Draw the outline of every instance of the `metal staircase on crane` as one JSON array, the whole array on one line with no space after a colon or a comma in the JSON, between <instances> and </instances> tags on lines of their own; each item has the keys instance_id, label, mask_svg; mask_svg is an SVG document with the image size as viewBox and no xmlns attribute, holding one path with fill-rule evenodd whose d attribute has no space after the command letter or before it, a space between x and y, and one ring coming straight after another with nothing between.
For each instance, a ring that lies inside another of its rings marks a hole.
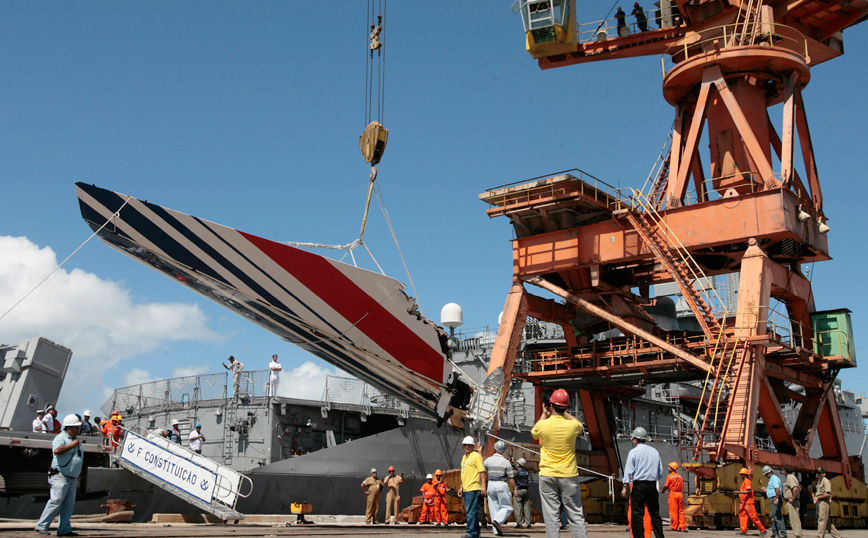
<instances>
[{"instance_id":1,"label":"metal staircase on crane","mask_svg":"<svg viewBox=\"0 0 868 538\"><path fill-rule=\"evenodd\" d=\"M657 259L670 275L678 287L688 305L695 315L706 337L712 342L719 335L721 327L714 311L696 287L697 283L707 285L708 280L695 260L686 250L670 247L661 217L649 204L644 204L645 211L637 212L628 210L620 212L630 223Z\"/></svg>"}]
</instances>

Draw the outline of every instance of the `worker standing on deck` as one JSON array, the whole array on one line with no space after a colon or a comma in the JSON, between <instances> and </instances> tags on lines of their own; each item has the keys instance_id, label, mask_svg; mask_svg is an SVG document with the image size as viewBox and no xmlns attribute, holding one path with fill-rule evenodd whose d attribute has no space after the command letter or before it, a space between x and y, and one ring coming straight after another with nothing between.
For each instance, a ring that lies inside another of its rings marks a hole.
<instances>
[{"instance_id":1,"label":"worker standing on deck","mask_svg":"<svg viewBox=\"0 0 868 538\"><path fill-rule=\"evenodd\" d=\"M400 484L404 483L403 473L397 476L393 465L388 468L388 473L383 482L387 490L386 503L386 511L384 520L385 524L397 524L397 517L399 513L400 495Z\"/></svg>"},{"instance_id":2,"label":"worker standing on deck","mask_svg":"<svg viewBox=\"0 0 868 538\"><path fill-rule=\"evenodd\" d=\"M201 455L203 442L207 439L201 432L202 425L199 423L195 423L195 430L190 432L189 437L189 446L192 451L197 453Z\"/></svg>"},{"instance_id":3,"label":"worker standing on deck","mask_svg":"<svg viewBox=\"0 0 868 538\"><path fill-rule=\"evenodd\" d=\"M383 482L377 478L377 472L376 468L371 468L371 475L364 480L361 484L362 489L367 497L366 512L366 524L378 524L377 518L379 509L379 498Z\"/></svg>"},{"instance_id":4,"label":"worker standing on deck","mask_svg":"<svg viewBox=\"0 0 868 538\"><path fill-rule=\"evenodd\" d=\"M524 528L530 529L532 525L531 512L529 493L530 474L527 468L527 461L523 458L519 458L516 462L516 466L514 479L515 484L514 510L517 529Z\"/></svg>"},{"instance_id":5,"label":"worker standing on deck","mask_svg":"<svg viewBox=\"0 0 868 538\"><path fill-rule=\"evenodd\" d=\"M494 445L495 454L484 460L485 478L487 486L487 493L489 512L496 536L503 535L502 526L513 512L512 499L514 495L510 492L515 490L514 471L510 462L502 454L506 448L505 441L499 440Z\"/></svg>"},{"instance_id":6,"label":"worker standing on deck","mask_svg":"<svg viewBox=\"0 0 868 538\"><path fill-rule=\"evenodd\" d=\"M587 538L587 531L581 503L581 491L578 481L578 469L575 455L576 439L583 431L583 425L567 411L570 402L568 393L563 389L556 389L544 407L543 412L531 431L533 438L540 440L541 452L539 476L540 497L542 506L547 538L558 538L560 531L559 513L562 504L569 523L572 538Z\"/></svg>"},{"instance_id":7,"label":"worker standing on deck","mask_svg":"<svg viewBox=\"0 0 868 538\"><path fill-rule=\"evenodd\" d=\"M783 508L783 502L782 493L783 487L779 477L776 476L770 466L766 465L762 470L763 474L768 478L768 486L762 488L769 500L771 506L772 536L776 538L786 538L787 535L782 512Z\"/></svg>"},{"instance_id":8,"label":"worker standing on deck","mask_svg":"<svg viewBox=\"0 0 868 538\"><path fill-rule=\"evenodd\" d=\"M282 367L279 363L277 354L273 354L272 360L269 364L270 375L268 389L268 396L272 397L276 397L279 383L279 377Z\"/></svg>"},{"instance_id":9,"label":"worker standing on deck","mask_svg":"<svg viewBox=\"0 0 868 538\"><path fill-rule=\"evenodd\" d=\"M422 494L422 508L418 524L424 524L431 523L435 518L435 488L433 482L433 475L429 474L426 477L426 482L421 486L420 491Z\"/></svg>"},{"instance_id":10,"label":"worker standing on deck","mask_svg":"<svg viewBox=\"0 0 868 538\"><path fill-rule=\"evenodd\" d=\"M33 420L32 425L32 432L37 433L47 433L43 419L45 415L45 411L40 409L37 413L37 418Z\"/></svg>"},{"instance_id":11,"label":"worker standing on deck","mask_svg":"<svg viewBox=\"0 0 868 538\"><path fill-rule=\"evenodd\" d=\"M464 499L466 518L466 538L480 538L479 517L479 509L483 496L487 494L486 485L482 479L482 473L484 473L484 463L480 454L475 449L477 444L472 436L466 436L463 441L464 455L461 462L461 485L458 491L458 496Z\"/></svg>"},{"instance_id":12,"label":"worker standing on deck","mask_svg":"<svg viewBox=\"0 0 868 538\"><path fill-rule=\"evenodd\" d=\"M783 496L786 503L791 528L796 538L801 538L802 532L800 517L800 484L794 473L794 468L788 464L784 468L786 478L783 487Z\"/></svg>"},{"instance_id":13,"label":"worker standing on deck","mask_svg":"<svg viewBox=\"0 0 868 538\"><path fill-rule=\"evenodd\" d=\"M751 472L746 468L741 468L739 474L745 478L740 486L740 490L734 493L739 494L740 505L739 510L740 531L738 534L743 535L747 534L749 520L753 522L755 526L760 532L761 538L766 535L766 530L759 518L756 511L754 493L751 478Z\"/></svg>"},{"instance_id":14,"label":"worker standing on deck","mask_svg":"<svg viewBox=\"0 0 868 538\"><path fill-rule=\"evenodd\" d=\"M49 528L54 518L59 515L57 531L57 536L76 536L71 527L70 520L73 512L76 496L79 476L81 472L83 461L83 454L78 437L81 422L76 415L72 414L63 418L63 431L55 437L52 443L53 454L51 466L48 475L48 481L50 485L50 498L35 528L36 532L43 535L50 535Z\"/></svg>"},{"instance_id":15,"label":"worker standing on deck","mask_svg":"<svg viewBox=\"0 0 868 538\"><path fill-rule=\"evenodd\" d=\"M49 405L46 409L44 414L43 421L46 427L46 433L60 433L61 429L60 423L57 419L57 411L53 405Z\"/></svg>"},{"instance_id":16,"label":"worker standing on deck","mask_svg":"<svg viewBox=\"0 0 868 538\"><path fill-rule=\"evenodd\" d=\"M80 430L80 435L92 435L95 427L90 423L91 414L90 410L85 410L82 416L82 422Z\"/></svg>"},{"instance_id":17,"label":"worker standing on deck","mask_svg":"<svg viewBox=\"0 0 868 538\"><path fill-rule=\"evenodd\" d=\"M173 442L180 444L181 442L181 433L179 427L179 422L177 419L173 419L171 423L173 428L169 432L168 439Z\"/></svg>"},{"instance_id":18,"label":"worker standing on deck","mask_svg":"<svg viewBox=\"0 0 868 538\"><path fill-rule=\"evenodd\" d=\"M634 8L631 13L636 17L637 26L642 33L648 30L647 23L647 19L645 14L642 8L638 2L634 2Z\"/></svg>"},{"instance_id":19,"label":"worker standing on deck","mask_svg":"<svg viewBox=\"0 0 868 538\"><path fill-rule=\"evenodd\" d=\"M235 359L233 355L228 358L229 362L229 365L222 363L225 369L230 370L233 376L233 399L237 400L239 396L239 392L241 371L244 369L244 365Z\"/></svg>"},{"instance_id":20,"label":"worker standing on deck","mask_svg":"<svg viewBox=\"0 0 868 538\"><path fill-rule=\"evenodd\" d=\"M670 473L667 478L661 493L669 491L668 502L671 525L671 529L677 531L686 531L685 513L683 492L684 486L683 478L678 473L678 462L670 462L669 467Z\"/></svg>"},{"instance_id":21,"label":"worker standing on deck","mask_svg":"<svg viewBox=\"0 0 868 538\"><path fill-rule=\"evenodd\" d=\"M817 538L824 538L827 531L835 538L842 538L841 534L831 522L830 513L830 506L832 495L832 490L831 483L826 476L824 469L821 467L817 469L817 480L816 491L813 497L813 501L817 507L818 529Z\"/></svg>"},{"instance_id":22,"label":"worker standing on deck","mask_svg":"<svg viewBox=\"0 0 868 538\"><path fill-rule=\"evenodd\" d=\"M437 526L443 525L448 527L448 512L446 496L447 492L452 489L443 479L443 470L437 469L434 474L434 482L433 482L435 493L434 512L436 517Z\"/></svg>"},{"instance_id":23,"label":"worker standing on deck","mask_svg":"<svg viewBox=\"0 0 868 538\"><path fill-rule=\"evenodd\" d=\"M632 433L631 438L634 447L629 453L625 466L622 496L630 495L632 522L632 532L633 538L642 538L644 533L644 522L643 517L646 505L651 518L652 528L656 538L664 538L661 515L659 511L658 480L663 477L663 467L658 451L647 445L648 435L645 429L638 426Z\"/></svg>"},{"instance_id":24,"label":"worker standing on deck","mask_svg":"<svg viewBox=\"0 0 868 538\"><path fill-rule=\"evenodd\" d=\"M617 23L617 33L619 37L626 37L629 33L626 28L625 18L626 14L621 7L618 7L615 16Z\"/></svg>"}]
</instances>

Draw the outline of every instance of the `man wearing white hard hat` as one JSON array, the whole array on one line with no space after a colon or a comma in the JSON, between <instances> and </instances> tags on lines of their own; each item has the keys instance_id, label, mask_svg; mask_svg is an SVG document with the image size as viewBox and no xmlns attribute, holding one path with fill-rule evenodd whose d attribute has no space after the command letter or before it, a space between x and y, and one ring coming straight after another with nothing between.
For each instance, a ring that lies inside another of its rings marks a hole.
<instances>
[{"instance_id":1,"label":"man wearing white hard hat","mask_svg":"<svg viewBox=\"0 0 868 538\"><path fill-rule=\"evenodd\" d=\"M648 435L646 429L637 426L632 433L631 437L634 448L629 452L625 466L622 497L630 496L632 528L632 538L644 538L644 516L647 505L655 538L664 538L662 523L659 507L658 482L664 475L662 461L656 449L647 445Z\"/></svg>"},{"instance_id":2,"label":"man wearing white hard hat","mask_svg":"<svg viewBox=\"0 0 868 538\"><path fill-rule=\"evenodd\" d=\"M481 479L484 472L484 463L482 457L476 450L476 440L472 437L467 435L462 442L465 453L461 462L461 485L457 493L459 497L463 497L465 506L466 518L466 538L480 538L480 533L478 513L482 498L487 492L485 482Z\"/></svg>"},{"instance_id":3,"label":"man wearing white hard hat","mask_svg":"<svg viewBox=\"0 0 868 538\"><path fill-rule=\"evenodd\" d=\"M367 497L366 510L366 524L378 524L379 501L381 490L383 486L383 482L377 477L377 468L372 468L370 472L372 474L361 483L362 490Z\"/></svg>"},{"instance_id":4,"label":"man wearing white hard hat","mask_svg":"<svg viewBox=\"0 0 868 538\"><path fill-rule=\"evenodd\" d=\"M541 452L539 472L540 496L547 538L557 538L560 534L560 508L562 504L569 523L572 538L588 538L582 506L577 464L575 454L577 437L583 432L583 425L566 410L570 404L569 394L563 389L557 389L552 394L539 419L531 431L533 438L540 440Z\"/></svg>"},{"instance_id":5,"label":"man wearing white hard hat","mask_svg":"<svg viewBox=\"0 0 868 538\"><path fill-rule=\"evenodd\" d=\"M181 444L181 435L179 423L180 422L176 419L171 420L172 428L169 432L168 437L169 440L176 443Z\"/></svg>"},{"instance_id":6,"label":"man wearing white hard hat","mask_svg":"<svg viewBox=\"0 0 868 538\"><path fill-rule=\"evenodd\" d=\"M91 412L90 410L85 410L82 416L82 423L80 429L80 435L90 435L93 433L94 427L90 422Z\"/></svg>"},{"instance_id":7,"label":"man wearing white hard hat","mask_svg":"<svg viewBox=\"0 0 868 538\"><path fill-rule=\"evenodd\" d=\"M510 462L502 455L506 447L504 441L498 440L494 446L495 454L484 460L485 478L487 486L487 495L489 506L489 512L496 536L504 535L502 526L513 512L511 487L515 491L514 471Z\"/></svg>"},{"instance_id":8,"label":"man wearing white hard hat","mask_svg":"<svg viewBox=\"0 0 868 538\"><path fill-rule=\"evenodd\" d=\"M515 478L514 476L515 486L514 510L516 521L516 528L531 528L532 523L529 493L530 474L527 468L527 462L524 458L520 458L516 461Z\"/></svg>"},{"instance_id":9,"label":"man wearing white hard hat","mask_svg":"<svg viewBox=\"0 0 868 538\"><path fill-rule=\"evenodd\" d=\"M60 515L57 530L57 536L78 536L72 530L70 521L74 507L79 476L82 469L83 453L80 447L80 442L77 438L82 421L74 414L65 416L62 423L63 431L55 437L52 444L53 452L52 464L48 473L48 481L50 485L50 498L35 528L36 532L43 535L49 535L49 527L54 518Z\"/></svg>"}]
</instances>

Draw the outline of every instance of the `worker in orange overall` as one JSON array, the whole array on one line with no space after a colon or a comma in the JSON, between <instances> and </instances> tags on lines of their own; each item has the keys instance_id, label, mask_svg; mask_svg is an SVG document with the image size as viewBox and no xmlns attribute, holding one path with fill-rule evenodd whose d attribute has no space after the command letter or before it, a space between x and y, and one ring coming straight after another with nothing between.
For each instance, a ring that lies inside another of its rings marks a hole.
<instances>
[{"instance_id":1,"label":"worker in orange overall","mask_svg":"<svg viewBox=\"0 0 868 538\"><path fill-rule=\"evenodd\" d=\"M651 538L653 532L651 518L650 513L646 505L643 519L644 527L644 538ZM632 506L629 494L628 496L628 506L627 510L628 528L629 533L632 538Z\"/></svg>"},{"instance_id":2,"label":"worker in orange overall","mask_svg":"<svg viewBox=\"0 0 868 538\"><path fill-rule=\"evenodd\" d=\"M754 493L751 480L751 472L746 468L742 468L739 472L744 478L739 491L735 492L739 494L740 504L739 512L740 530L739 535L746 535L748 528L748 520L753 521L755 526L760 533L761 538L766 536L766 530L759 518L756 511Z\"/></svg>"},{"instance_id":3,"label":"worker in orange overall","mask_svg":"<svg viewBox=\"0 0 868 538\"><path fill-rule=\"evenodd\" d=\"M436 493L432 475L428 474L426 477L426 481L420 489L423 498L422 509L418 524L432 523L435 519L435 501Z\"/></svg>"},{"instance_id":4,"label":"worker in orange overall","mask_svg":"<svg viewBox=\"0 0 868 538\"><path fill-rule=\"evenodd\" d=\"M438 468L435 472L433 484L435 492L434 503L434 510L436 526L441 526L441 524L445 526L449 525L448 516L448 511L446 501L446 495L448 491L452 489L443 479L443 472Z\"/></svg>"},{"instance_id":5,"label":"worker in orange overall","mask_svg":"<svg viewBox=\"0 0 868 538\"><path fill-rule=\"evenodd\" d=\"M669 465L670 474L668 475L661 493L669 492L668 501L671 524L671 529L678 531L686 531L685 513L683 492L684 484L683 479L677 472L679 466L677 462L671 462Z\"/></svg>"}]
</instances>

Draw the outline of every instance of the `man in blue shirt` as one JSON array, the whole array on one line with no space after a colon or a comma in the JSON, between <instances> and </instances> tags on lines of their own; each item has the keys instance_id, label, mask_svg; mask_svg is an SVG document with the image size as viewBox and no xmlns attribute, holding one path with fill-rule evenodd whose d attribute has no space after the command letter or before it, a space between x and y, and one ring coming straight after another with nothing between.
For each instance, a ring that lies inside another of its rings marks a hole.
<instances>
[{"instance_id":1,"label":"man in blue shirt","mask_svg":"<svg viewBox=\"0 0 868 538\"><path fill-rule=\"evenodd\" d=\"M78 479L82 469L83 454L78 437L81 424L80 419L74 414L69 414L63 420L63 431L56 436L52 443L53 451L52 463L49 472L50 498L35 529L41 535L50 535L48 528L55 517L60 514L57 531L57 536L79 536L72 531L70 522L77 491Z\"/></svg>"},{"instance_id":2,"label":"man in blue shirt","mask_svg":"<svg viewBox=\"0 0 868 538\"><path fill-rule=\"evenodd\" d=\"M624 473L624 485L622 491L622 497L630 496L631 505L632 533L633 538L644 538L644 518L646 505L650 516L655 538L664 538L662 523L659 508L658 480L664 476L664 471L659 454L655 449L647 445L648 435L645 429L638 426L631 435L634 447L628 455ZM627 487L632 483L632 488Z\"/></svg>"},{"instance_id":3,"label":"man in blue shirt","mask_svg":"<svg viewBox=\"0 0 868 538\"><path fill-rule=\"evenodd\" d=\"M762 488L769 499L771 507L772 533L772 538L786 538L787 536L782 510L783 506L782 495L783 488L780 479L773 472L771 466L764 466L762 470L763 474L769 479L767 486Z\"/></svg>"}]
</instances>

